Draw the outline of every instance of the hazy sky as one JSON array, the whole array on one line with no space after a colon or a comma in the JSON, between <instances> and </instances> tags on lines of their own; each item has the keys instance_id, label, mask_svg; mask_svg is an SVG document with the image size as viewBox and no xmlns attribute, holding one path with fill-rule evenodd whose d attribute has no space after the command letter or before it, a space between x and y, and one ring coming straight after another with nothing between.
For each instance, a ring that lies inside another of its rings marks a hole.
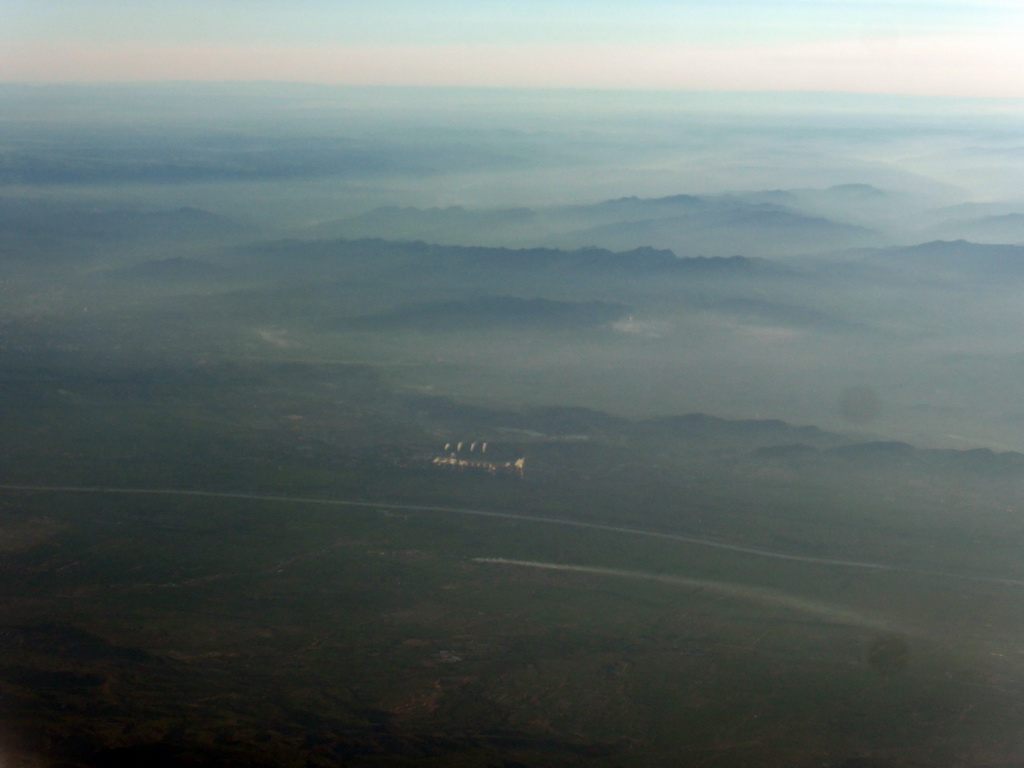
<instances>
[{"instance_id":1,"label":"hazy sky","mask_svg":"<svg viewBox=\"0 0 1024 768\"><path fill-rule=\"evenodd\" d=\"M804 90L1024 97L1024 0L929 2L925 0L762 0L634 0L432 0L117 0L7 0L0 4L0 81L272 80L364 84L665 88L751 90Z\"/></svg>"}]
</instances>

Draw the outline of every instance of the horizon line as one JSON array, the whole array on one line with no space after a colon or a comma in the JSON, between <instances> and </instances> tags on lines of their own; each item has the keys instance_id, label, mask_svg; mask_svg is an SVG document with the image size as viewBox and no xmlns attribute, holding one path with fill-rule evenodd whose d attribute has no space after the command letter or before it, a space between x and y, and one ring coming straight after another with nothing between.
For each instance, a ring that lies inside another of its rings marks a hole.
<instances>
[{"instance_id":1,"label":"horizon line","mask_svg":"<svg viewBox=\"0 0 1024 768\"><path fill-rule=\"evenodd\" d=\"M662 86L530 85L500 84L496 85L391 83L354 83L280 79L235 79L213 80L169 79L112 80L0 80L0 87L48 88L53 87L140 87L155 86L284 86L325 89L413 91L566 93L661 94L700 95L764 96L773 95L826 97L838 97L948 101L977 101L1024 102L1024 96L1012 95L938 94L884 91L803 89L691 88Z\"/></svg>"}]
</instances>

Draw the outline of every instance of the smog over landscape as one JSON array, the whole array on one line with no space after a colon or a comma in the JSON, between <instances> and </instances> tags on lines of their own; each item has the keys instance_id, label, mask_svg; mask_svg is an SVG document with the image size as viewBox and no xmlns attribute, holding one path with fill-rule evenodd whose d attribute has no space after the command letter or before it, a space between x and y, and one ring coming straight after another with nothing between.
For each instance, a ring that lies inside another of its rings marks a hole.
<instances>
[{"instance_id":1,"label":"smog over landscape","mask_svg":"<svg viewBox=\"0 0 1024 768\"><path fill-rule=\"evenodd\" d=\"M92 0L72 9L49 0L0 12L0 346L0 764L17 768L119 766L764 766L1013 768L1024 760L1024 106L1018 3L894 3L889 8L730 1L720 11L649 1L622 18L603 0L575 0L556 10L445 2L436 18L400 0L374 12L316 2L291 16L276 2L244 14L232 3L124 6Z\"/></svg>"}]
</instances>

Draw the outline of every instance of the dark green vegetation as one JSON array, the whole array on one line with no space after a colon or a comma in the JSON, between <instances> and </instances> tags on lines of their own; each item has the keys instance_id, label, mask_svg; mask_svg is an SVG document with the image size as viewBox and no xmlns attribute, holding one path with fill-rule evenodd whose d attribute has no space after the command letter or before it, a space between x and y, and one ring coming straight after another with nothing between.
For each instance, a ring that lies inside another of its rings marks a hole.
<instances>
[{"instance_id":1,"label":"dark green vegetation","mask_svg":"<svg viewBox=\"0 0 1024 768\"><path fill-rule=\"evenodd\" d=\"M10 356L4 374L4 480L10 484L210 491L284 497L277 501L204 496L3 490L0 679L10 760L53 765L655 765L837 765L861 757L886 765L948 765L983 752L1003 760L1024 717L1017 700L1016 613L1024 585L963 580L953 574L1023 579L1016 528L991 495L972 498L969 515L947 495L977 472L961 456L900 449L904 470L895 472L886 447L852 446L837 435L774 421L730 421L701 416L630 421L583 409L491 410L391 392L377 372L364 366L253 362L127 367L54 355ZM899 564L903 570L848 567L772 557L609 530L387 505L432 505L574 520L696 537L803 557ZM488 440L490 457L526 456L526 477L431 466L445 441ZM617 569L650 576L559 571L475 560L500 558ZM1022 470L997 463L981 470L1010 493ZM380 508L314 504L314 499L380 500Z\"/></svg>"}]
</instances>

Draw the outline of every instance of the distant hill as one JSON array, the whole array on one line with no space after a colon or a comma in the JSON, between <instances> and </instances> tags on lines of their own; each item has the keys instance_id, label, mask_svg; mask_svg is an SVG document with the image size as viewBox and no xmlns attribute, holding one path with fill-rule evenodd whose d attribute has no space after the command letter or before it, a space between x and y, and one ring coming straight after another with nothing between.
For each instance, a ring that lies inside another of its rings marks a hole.
<instances>
[{"instance_id":1,"label":"distant hill","mask_svg":"<svg viewBox=\"0 0 1024 768\"><path fill-rule=\"evenodd\" d=\"M624 197L590 204L538 208L470 209L458 206L443 208L382 207L354 216L316 225L304 233L316 236L371 237L424 240L440 244L521 247L552 246L562 248L594 247L615 250L630 250L646 246L673 250L684 255L727 256L736 255L763 256L810 252L878 243L877 233L867 228L829 218L829 212L862 205L866 200L875 203L886 194L868 185L850 184L824 189L707 196L680 194L657 198Z\"/></svg>"},{"instance_id":2,"label":"distant hill","mask_svg":"<svg viewBox=\"0 0 1024 768\"><path fill-rule=\"evenodd\" d=\"M413 418L423 425L434 428L441 424L484 434L512 431L538 439L570 435L579 437L622 436L645 440L676 440L693 443L702 449L726 446L746 451L760 447L805 444L813 450L833 448L850 442L846 437L811 426L797 426L777 419L729 419L701 413L694 413L634 420L583 407L547 407L516 411L496 410L467 405L442 397L404 397L399 404L408 418Z\"/></svg>"},{"instance_id":3,"label":"distant hill","mask_svg":"<svg viewBox=\"0 0 1024 768\"><path fill-rule=\"evenodd\" d=\"M856 257L893 268L904 270L913 270L924 276L987 279L1024 279L1024 246L976 243L963 240L947 241L940 240L911 246L880 249L867 249L851 252Z\"/></svg>"},{"instance_id":4,"label":"distant hill","mask_svg":"<svg viewBox=\"0 0 1024 768\"><path fill-rule=\"evenodd\" d=\"M121 207L117 208L96 207L41 199L27 199L2 196L0 200L0 226L5 234L36 235L105 239L182 236L201 237L239 232L248 228L233 219L193 207L183 207L167 210L141 210Z\"/></svg>"},{"instance_id":5,"label":"distant hill","mask_svg":"<svg viewBox=\"0 0 1024 768\"><path fill-rule=\"evenodd\" d=\"M594 225L562 234L556 240L562 244L596 243L604 247L623 249L646 245L708 255L740 254L754 256L788 255L870 243L876 240L875 232L863 227L836 222L820 216L811 216L774 203L756 203L720 198L685 203L681 212L676 205L667 206L663 200L654 201L645 208L640 202L630 205L636 215L648 214L642 218L631 218ZM666 206L673 209L672 215L650 216L655 212L667 213ZM595 219L599 209L594 206Z\"/></svg>"},{"instance_id":6,"label":"distant hill","mask_svg":"<svg viewBox=\"0 0 1024 768\"><path fill-rule=\"evenodd\" d=\"M703 413L693 413L638 419L630 419L583 407L550 407L513 411L467 405L439 396L403 396L393 402L392 409L399 416L431 431L466 435L478 439L529 442L604 440L616 446L624 437L658 454L665 445L674 445L717 457L724 466L734 461L753 462L755 466L820 472L827 470L846 476L849 471L880 472L964 473L993 477L1024 477L1024 453L983 449L958 450L921 448L905 442L881 440L866 442L808 425L796 425L777 419L729 419Z\"/></svg>"},{"instance_id":7,"label":"distant hill","mask_svg":"<svg viewBox=\"0 0 1024 768\"><path fill-rule=\"evenodd\" d=\"M644 433L653 436L657 435L694 440L740 442L751 448L761 446L790 445L794 443L802 443L829 446L842 442L843 437L812 426L796 426L777 419L727 419L699 413L640 420L637 425Z\"/></svg>"},{"instance_id":8,"label":"distant hill","mask_svg":"<svg viewBox=\"0 0 1024 768\"><path fill-rule=\"evenodd\" d=\"M625 221L655 217L671 217L690 214L715 208L716 204L712 199L684 194L679 194L658 198L641 198L634 196L624 197L605 201L594 204L568 207L558 211L565 216L596 217L600 219L612 219L618 221Z\"/></svg>"},{"instance_id":9,"label":"distant hill","mask_svg":"<svg viewBox=\"0 0 1024 768\"><path fill-rule=\"evenodd\" d=\"M1024 475L1024 454L1015 451L997 452L985 448L961 450L920 448L902 441L874 441L862 443L853 443L827 448L816 447L806 442L756 448L750 454L756 460L787 465L814 463L815 467L831 465L840 470L849 465L872 470L960 472L996 475Z\"/></svg>"},{"instance_id":10,"label":"distant hill","mask_svg":"<svg viewBox=\"0 0 1024 768\"><path fill-rule=\"evenodd\" d=\"M1024 213L1008 213L958 219L947 222L935 228L935 233L942 237L950 239L964 239L980 243L1006 243L1017 244L1024 243Z\"/></svg>"},{"instance_id":11,"label":"distant hill","mask_svg":"<svg viewBox=\"0 0 1024 768\"><path fill-rule=\"evenodd\" d=\"M171 244L179 247L194 243L220 242L248 235L254 231L252 227L226 217L193 207L184 207L168 210L141 210L121 207L110 208L42 199L0 196L0 259L14 253L19 259L38 260L58 260L64 258L79 258L108 253L113 250L150 245L165 246Z\"/></svg>"},{"instance_id":12,"label":"distant hill","mask_svg":"<svg viewBox=\"0 0 1024 768\"><path fill-rule=\"evenodd\" d=\"M532 225L537 220L537 213L527 208L484 210L469 210L460 206L421 209L412 207L384 206L355 216L322 223L303 232L305 236L359 238L386 237L390 239L405 239L424 240L444 244L470 243L484 245L509 244L517 241L520 228Z\"/></svg>"},{"instance_id":13,"label":"distant hill","mask_svg":"<svg viewBox=\"0 0 1024 768\"><path fill-rule=\"evenodd\" d=\"M437 245L419 241L356 240L286 240L248 245L212 254L211 261L228 272L240 289L218 301L252 320L274 316L276 323L293 316L314 317L322 329L391 328L455 329L480 322L489 327L542 327L596 327L623 319L632 307L652 321L659 312L692 305L694 295L711 296L739 288L764 291L770 281L791 281L794 272L768 261L741 257L719 258L680 258L670 251L645 248L620 253L596 248L569 250L547 248L519 249ZM524 303L538 297L563 304ZM480 304L480 296L493 298Z\"/></svg>"},{"instance_id":14,"label":"distant hill","mask_svg":"<svg viewBox=\"0 0 1024 768\"><path fill-rule=\"evenodd\" d=\"M485 296L470 300L421 303L394 311L353 318L346 323L351 328L371 330L414 329L436 331L463 331L492 330L502 328L525 328L556 330L593 328L612 323L628 315L631 308L622 304L597 301L578 302L556 301L539 298L526 299L509 296Z\"/></svg>"},{"instance_id":15,"label":"distant hill","mask_svg":"<svg viewBox=\"0 0 1024 768\"><path fill-rule=\"evenodd\" d=\"M876 200L881 199L887 196L886 192L871 184L857 183L845 183L831 186L822 191L825 195L850 199L850 198L864 200Z\"/></svg>"},{"instance_id":16,"label":"distant hill","mask_svg":"<svg viewBox=\"0 0 1024 768\"><path fill-rule=\"evenodd\" d=\"M404 271L415 271L418 280L431 279L445 270L468 279L487 274L502 275L517 273L538 277L551 272L573 273L580 276L616 274L622 276L709 275L755 275L788 274L789 270L765 260L743 257L679 257L669 250L643 247L619 252L594 247L574 249L537 248L520 249L442 245L416 241L391 241L380 239L355 240L287 240L243 248L235 251L235 260L258 264L265 269L283 268L290 276L308 272L317 274L321 279L358 270L360 278L375 272L387 272L392 279L398 279Z\"/></svg>"}]
</instances>

